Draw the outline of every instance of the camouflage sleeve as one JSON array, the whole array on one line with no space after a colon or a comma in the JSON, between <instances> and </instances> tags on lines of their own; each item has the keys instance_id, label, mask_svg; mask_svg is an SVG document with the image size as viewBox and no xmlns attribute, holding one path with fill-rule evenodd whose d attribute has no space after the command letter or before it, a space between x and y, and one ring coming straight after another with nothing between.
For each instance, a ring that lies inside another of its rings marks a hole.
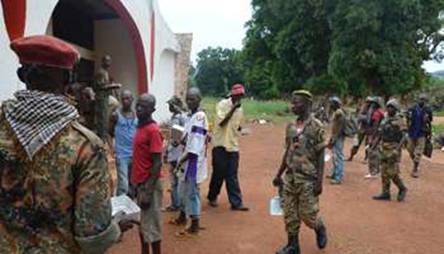
<instances>
[{"instance_id":1,"label":"camouflage sleeve","mask_svg":"<svg viewBox=\"0 0 444 254\"><path fill-rule=\"evenodd\" d=\"M287 146L290 145L294 137L295 138L297 135L296 126L294 124L290 123L289 123L286 128L285 141L285 147L289 147Z\"/></svg>"},{"instance_id":2,"label":"camouflage sleeve","mask_svg":"<svg viewBox=\"0 0 444 254\"><path fill-rule=\"evenodd\" d=\"M100 145L93 145L90 141L86 141L82 146L78 156L75 174L76 178L75 201L74 213L75 221L73 226L76 241L85 253L104 253L118 238L120 234L120 230L116 223L112 221L110 196L111 198L110 177L107 167L107 160L104 148Z\"/></svg>"},{"instance_id":3,"label":"camouflage sleeve","mask_svg":"<svg viewBox=\"0 0 444 254\"><path fill-rule=\"evenodd\" d=\"M316 151L320 152L324 152L323 151L326 146L325 137L325 129L323 125L321 123L318 130L316 133Z\"/></svg>"}]
</instances>

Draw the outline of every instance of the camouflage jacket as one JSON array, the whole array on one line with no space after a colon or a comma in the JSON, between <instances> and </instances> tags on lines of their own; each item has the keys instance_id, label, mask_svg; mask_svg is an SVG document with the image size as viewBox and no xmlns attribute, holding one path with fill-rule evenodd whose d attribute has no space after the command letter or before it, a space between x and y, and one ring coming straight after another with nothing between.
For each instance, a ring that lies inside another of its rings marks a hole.
<instances>
[{"instance_id":1,"label":"camouflage jacket","mask_svg":"<svg viewBox=\"0 0 444 254\"><path fill-rule=\"evenodd\" d=\"M383 150L389 150L396 149L402 140L404 135L407 130L407 125L405 120L400 114L396 114L396 115L392 117L388 116L383 119L379 127L378 131L378 135L380 135Z\"/></svg>"},{"instance_id":2,"label":"camouflage jacket","mask_svg":"<svg viewBox=\"0 0 444 254\"><path fill-rule=\"evenodd\" d=\"M110 199L110 177L107 168L107 161L103 147L102 141L87 129L76 122L67 127L33 157L29 160L0 111L0 253L102 253L116 240L120 233L119 229L116 224L112 222Z\"/></svg>"},{"instance_id":3,"label":"camouflage jacket","mask_svg":"<svg viewBox=\"0 0 444 254\"><path fill-rule=\"evenodd\" d=\"M301 179L313 179L317 177L319 158L325 146L324 133L324 128L321 122L313 116L307 119L303 130L298 134L297 128L296 124L292 123L287 126L286 137L286 144L288 150L286 160L286 167Z\"/></svg>"}]
</instances>

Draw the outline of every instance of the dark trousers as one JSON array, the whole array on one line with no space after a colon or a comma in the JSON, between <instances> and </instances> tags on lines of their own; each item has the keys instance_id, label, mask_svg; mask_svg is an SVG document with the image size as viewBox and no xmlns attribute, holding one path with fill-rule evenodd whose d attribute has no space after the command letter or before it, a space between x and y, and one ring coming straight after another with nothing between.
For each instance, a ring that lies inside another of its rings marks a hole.
<instances>
[{"instance_id":1,"label":"dark trousers","mask_svg":"<svg viewBox=\"0 0 444 254\"><path fill-rule=\"evenodd\" d=\"M207 198L211 201L216 201L221 189L222 185L225 179L226 184L226 188L228 195L229 201L232 207L239 207L243 205L242 200L241 192L239 184L238 176L239 156L239 152L227 152L224 147L215 147L212 151L212 162L213 170L211 178L209 192Z\"/></svg>"}]
</instances>

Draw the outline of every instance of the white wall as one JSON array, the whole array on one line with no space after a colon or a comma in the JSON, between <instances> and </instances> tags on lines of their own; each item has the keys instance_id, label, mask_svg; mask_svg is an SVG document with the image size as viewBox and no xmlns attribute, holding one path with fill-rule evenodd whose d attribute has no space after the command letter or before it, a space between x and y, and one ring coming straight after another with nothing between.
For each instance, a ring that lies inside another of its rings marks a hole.
<instances>
[{"instance_id":1,"label":"white wall","mask_svg":"<svg viewBox=\"0 0 444 254\"><path fill-rule=\"evenodd\" d=\"M158 66L156 70L152 86L149 92L156 96L157 102L157 108L156 112L154 116L157 122L165 122L169 119L170 113L166 101L170 99L173 94L174 96L175 80L175 64L176 54L175 52L166 50L161 54Z\"/></svg>"},{"instance_id":2,"label":"white wall","mask_svg":"<svg viewBox=\"0 0 444 254\"><path fill-rule=\"evenodd\" d=\"M111 20L106 20L96 21L94 26L95 32L95 44L96 66L96 70L100 67L101 59L105 54L109 54L113 58L113 63L110 72L110 76L118 83L131 90L136 97L137 93L138 77L137 66L132 41L124 24L118 19L113 19Z\"/></svg>"}]
</instances>

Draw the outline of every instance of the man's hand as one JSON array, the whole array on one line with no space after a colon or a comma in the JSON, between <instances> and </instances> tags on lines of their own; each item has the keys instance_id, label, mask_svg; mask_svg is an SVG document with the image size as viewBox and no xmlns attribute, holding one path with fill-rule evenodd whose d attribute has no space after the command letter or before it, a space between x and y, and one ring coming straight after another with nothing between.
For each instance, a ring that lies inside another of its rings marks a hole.
<instances>
[{"instance_id":1,"label":"man's hand","mask_svg":"<svg viewBox=\"0 0 444 254\"><path fill-rule=\"evenodd\" d=\"M120 220L118 224L120 229L122 233L127 231L133 228L133 223L135 222L128 220L122 220L121 222Z\"/></svg>"},{"instance_id":2,"label":"man's hand","mask_svg":"<svg viewBox=\"0 0 444 254\"><path fill-rule=\"evenodd\" d=\"M283 185L283 181L281 177L282 176L277 176L273 179L272 183L274 187L279 187Z\"/></svg>"},{"instance_id":3,"label":"man's hand","mask_svg":"<svg viewBox=\"0 0 444 254\"><path fill-rule=\"evenodd\" d=\"M242 102L238 101L234 104L233 104L232 108L233 107L232 111L234 111L239 108L241 107L241 103Z\"/></svg>"}]
</instances>

